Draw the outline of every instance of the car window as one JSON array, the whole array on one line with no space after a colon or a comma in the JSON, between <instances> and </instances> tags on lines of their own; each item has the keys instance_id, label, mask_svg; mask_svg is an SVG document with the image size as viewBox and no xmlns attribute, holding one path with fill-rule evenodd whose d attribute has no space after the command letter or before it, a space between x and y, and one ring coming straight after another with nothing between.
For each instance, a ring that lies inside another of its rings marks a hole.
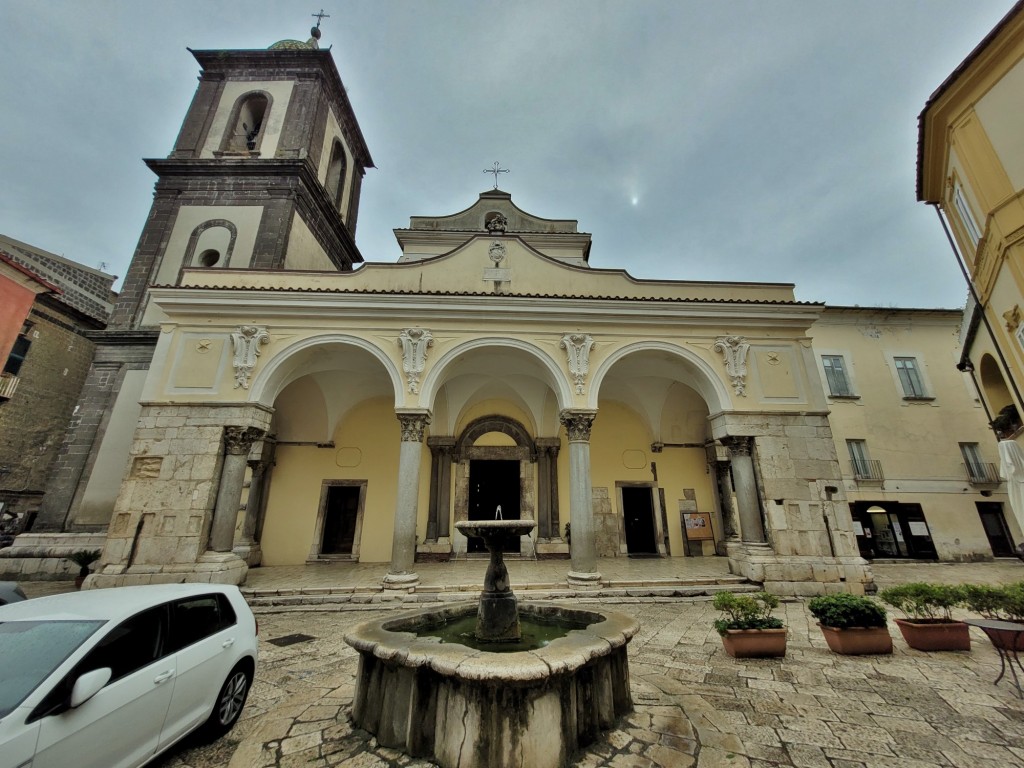
<instances>
[{"instance_id":1,"label":"car window","mask_svg":"<svg viewBox=\"0 0 1024 768\"><path fill-rule=\"evenodd\" d=\"M102 625L104 621L69 621L16 621L0 622L0 719L10 713L86 640Z\"/></svg>"},{"instance_id":2,"label":"car window","mask_svg":"<svg viewBox=\"0 0 1024 768\"><path fill-rule=\"evenodd\" d=\"M219 594L212 594L179 600L173 604L172 613L171 649L175 651L188 646L220 631L236 623L236 616L226 596Z\"/></svg>"},{"instance_id":3,"label":"car window","mask_svg":"<svg viewBox=\"0 0 1024 768\"><path fill-rule=\"evenodd\" d=\"M166 627L166 606L159 606L137 614L110 631L76 668L76 675L109 666L112 670L111 683L144 667L164 655Z\"/></svg>"}]
</instances>

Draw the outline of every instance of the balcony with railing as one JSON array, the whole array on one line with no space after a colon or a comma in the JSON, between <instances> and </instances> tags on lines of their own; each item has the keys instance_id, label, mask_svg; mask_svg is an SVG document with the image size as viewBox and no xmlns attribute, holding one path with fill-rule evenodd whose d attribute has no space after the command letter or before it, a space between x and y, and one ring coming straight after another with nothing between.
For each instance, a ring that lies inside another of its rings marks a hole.
<instances>
[{"instance_id":1,"label":"balcony with railing","mask_svg":"<svg viewBox=\"0 0 1024 768\"><path fill-rule=\"evenodd\" d=\"M859 482L884 482L884 477L882 470L881 462L877 460L859 459L852 462L853 471L855 480Z\"/></svg>"},{"instance_id":2,"label":"balcony with railing","mask_svg":"<svg viewBox=\"0 0 1024 768\"><path fill-rule=\"evenodd\" d=\"M960 465L964 468L969 483L980 485L997 485L1002 481L999 475L998 467L993 463L973 462Z\"/></svg>"},{"instance_id":3,"label":"balcony with railing","mask_svg":"<svg viewBox=\"0 0 1024 768\"><path fill-rule=\"evenodd\" d=\"M19 378L11 374L4 373L0 375L0 401L8 400L13 396L19 382Z\"/></svg>"}]
</instances>

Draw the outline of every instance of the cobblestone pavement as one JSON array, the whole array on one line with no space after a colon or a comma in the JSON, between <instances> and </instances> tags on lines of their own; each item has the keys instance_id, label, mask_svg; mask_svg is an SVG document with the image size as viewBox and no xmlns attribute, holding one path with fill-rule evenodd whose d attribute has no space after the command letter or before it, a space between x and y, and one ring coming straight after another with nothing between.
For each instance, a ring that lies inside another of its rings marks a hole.
<instances>
[{"instance_id":1,"label":"cobblestone pavement","mask_svg":"<svg viewBox=\"0 0 1024 768\"><path fill-rule=\"evenodd\" d=\"M850 768L950 766L961 768L1024 766L1024 704L1005 681L992 685L999 670L998 656L981 633L973 629L971 653L921 653L907 648L894 624L895 654L888 657L844 657L831 654L802 601L784 602L781 614L789 629L789 648L785 660L735 660L725 655L711 622L716 617L709 600L652 599L606 599L599 605L637 615L642 629L629 648L635 713L576 758L577 768L691 768L754 768L777 765L798 768ZM243 719L227 737L209 745L185 744L156 763L161 768L286 768L328 766L427 768L430 764L378 746L370 735L352 728L348 721L357 657L340 639L349 626L395 612L377 605L349 605L339 611L309 605L288 610L259 608L261 664ZM1006 561L982 564L875 564L874 569L880 586L911 580L994 583L1024 579L1024 563ZM280 648L267 641L294 633L310 635L310 641Z\"/></svg>"}]
</instances>

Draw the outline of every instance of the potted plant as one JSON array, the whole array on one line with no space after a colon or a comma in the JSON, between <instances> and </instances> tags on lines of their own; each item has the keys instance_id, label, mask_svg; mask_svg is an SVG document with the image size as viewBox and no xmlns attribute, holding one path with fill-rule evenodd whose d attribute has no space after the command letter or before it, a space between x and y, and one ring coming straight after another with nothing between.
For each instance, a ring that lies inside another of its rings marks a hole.
<instances>
[{"instance_id":1,"label":"potted plant","mask_svg":"<svg viewBox=\"0 0 1024 768\"><path fill-rule=\"evenodd\" d=\"M81 588L85 578L89 575L91 564L100 558L101 554L100 550L77 550L66 558L79 566L79 573L75 580L76 588Z\"/></svg>"},{"instance_id":2,"label":"potted plant","mask_svg":"<svg viewBox=\"0 0 1024 768\"><path fill-rule=\"evenodd\" d=\"M845 593L839 593L811 598L808 607L813 616L818 619L821 630L830 649L834 652L846 655L881 654L891 654L893 649L892 639L888 631L885 610L881 605L867 597Z\"/></svg>"},{"instance_id":3,"label":"potted plant","mask_svg":"<svg viewBox=\"0 0 1024 768\"><path fill-rule=\"evenodd\" d=\"M915 582L883 589L879 596L882 601L904 613L905 619L894 619L908 645L912 648L923 651L970 651L970 637L968 624L953 619L951 613L953 608L963 604L966 595L961 586Z\"/></svg>"},{"instance_id":4,"label":"potted plant","mask_svg":"<svg viewBox=\"0 0 1024 768\"><path fill-rule=\"evenodd\" d=\"M979 614L987 619L1024 624L1024 581L1000 586L978 585L966 585L962 587L964 594L964 604L970 610ZM1024 635L1013 631L1002 631L995 629L987 629L986 633L996 647L1004 650L1017 651L1024 651Z\"/></svg>"},{"instance_id":5,"label":"potted plant","mask_svg":"<svg viewBox=\"0 0 1024 768\"><path fill-rule=\"evenodd\" d=\"M1010 404L1001 409L997 415L990 423L991 426L996 433L999 439L1011 439L1014 434L1021 428L1022 424L1016 405Z\"/></svg>"},{"instance_id":6,"label":"potted plant","mask_svg":"<svg viewBox=\"0 0 1024 768\"><path fill-rule=\"evenodd\" d=\"M780 604L778 598L765 592L753 594L738 594L730 592L720 592L715 595L713 606L724 614L712 624L721 636L725 650L730 656L738 658L755 657L780 657L785 655L787 634L782 621L770 613Z\"/></svg>"}]
</instances>

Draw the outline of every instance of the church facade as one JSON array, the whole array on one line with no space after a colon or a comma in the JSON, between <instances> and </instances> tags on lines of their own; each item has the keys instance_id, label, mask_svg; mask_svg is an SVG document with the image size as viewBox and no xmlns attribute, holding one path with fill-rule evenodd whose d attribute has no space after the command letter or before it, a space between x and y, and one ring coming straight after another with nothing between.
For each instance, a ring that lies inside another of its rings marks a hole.
<instances>
[{"instance_id":1,"label":"church facade","mask_svg":"<svg viewBox=\"0 0 1024 768\"><path fill-rule=\"evenodd\" d=\"M636 280L623 271L589 267L590 237L573 220L543 218L522 210L497 187L457 214L415 217L395 234L403 251L398 263L364 263L353 239L362 175L373 163L330 55L310 42L283 41L265 51L196 51L201 82L170 157L147 162L158 176L154 205L90 375L33 536L105 532L103 555L91 587L188 579L241 583L248 567L345 559L390 563L385 588L415 588L417 561L464 558L474 547L453 526L464 518L523 517L537 521L534 532L509 546L523 558L565 558L567 583L582 589L599 583L598 559L611 556L728 556L732 569L783 595L863 589L872 576L860 556L809 331L823 305L795 301L792 284Z\"/></svg>"}]
</instances>

